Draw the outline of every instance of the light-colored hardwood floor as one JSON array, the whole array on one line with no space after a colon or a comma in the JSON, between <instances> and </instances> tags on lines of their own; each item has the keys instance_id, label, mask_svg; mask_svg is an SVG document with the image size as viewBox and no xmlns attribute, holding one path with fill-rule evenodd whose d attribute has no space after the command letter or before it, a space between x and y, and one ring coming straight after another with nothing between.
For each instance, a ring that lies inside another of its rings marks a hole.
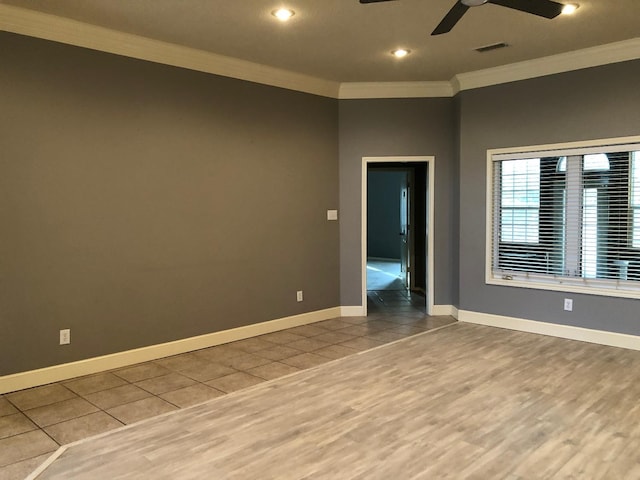
<instances>
[{"instance_id":1,"label":"light-colored hardwood floor","mask_svg":"<svg viewBox=\"0 0 640 480\"><path fill-rule=\"evenodd\" d=\"M468 324L457 324L422 334L220 397L205 404L159 417L71 445L37 479L201 479L392 479L640 479L640 352Z\"/></svg>"}]
</instances>

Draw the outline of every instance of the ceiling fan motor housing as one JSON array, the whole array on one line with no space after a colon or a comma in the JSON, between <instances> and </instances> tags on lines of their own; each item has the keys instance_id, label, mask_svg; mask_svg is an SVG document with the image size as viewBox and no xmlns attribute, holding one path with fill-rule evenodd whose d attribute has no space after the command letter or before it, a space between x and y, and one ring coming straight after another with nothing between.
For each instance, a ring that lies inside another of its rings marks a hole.
<instances>
[{"instance_id":1,"label":"ceiling fan motor housing","mask_svg":"<svg viewBox=\"0 0 640 480\"><path fill-rule=\"evenodd\" d=\"M549 19L553 19L561 13L565 5L554 0L514 0L456 0L453 6L434 30L431 35L438 35L446 33L450 31L471 7L481 6L489 3L532 14ZM366 4L379 2L394 1L392 0L360 0L360 3Z\"/></svg>"}]
</instances>

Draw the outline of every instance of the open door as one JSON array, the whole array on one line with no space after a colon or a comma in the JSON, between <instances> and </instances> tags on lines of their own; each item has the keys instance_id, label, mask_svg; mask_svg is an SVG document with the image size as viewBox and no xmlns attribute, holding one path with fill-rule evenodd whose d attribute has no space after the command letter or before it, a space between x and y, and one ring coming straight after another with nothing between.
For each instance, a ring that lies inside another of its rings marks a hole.
<instances>
[{"instance_id":1,"label":"open door","mask_svg":"<svg viewBox=\"0 0 640 480\"><path fill-rule=\"evenodd\" d=\"M434 274L433 218L434 214L434 184L435 158L431 156L403 157L363 157L362 170L362 189L363 195L362 212L362 303L364 316L368 310L368 290L378 294L380 289L368 289L368 262L388 259L400 259L395 275L398 288L388 289L389 293L378 297L386 296L389 301L387 305L404 306L399 300L405 299L412 308L424 308L426 314L431 314L434 304L433 282ZM381 192L379 184L369 186L369 174L381 171L404 173L396 180L395 187L389 189L389 194ZM396 218L389 222L389 227L385 230L390 236L380 234L383 230L379 228L381 218L387 218L382 212L380 204L388 205ZM380 243L383 239L394 255L379 255Z\"/></svg>"},{"instance_id":2,"label":"open door","mask_svg":"<svg viewBox=\"0 0 640 480\"><path fill-rule=\"evenodd\" d=\"M410 273L411 266L410 243L410 194L408 180L405 176L404 184L401 188L400 195L400 242L401 270L403 281L405 288L409 289L411 284Z\"/></svg>"}]
</instances>

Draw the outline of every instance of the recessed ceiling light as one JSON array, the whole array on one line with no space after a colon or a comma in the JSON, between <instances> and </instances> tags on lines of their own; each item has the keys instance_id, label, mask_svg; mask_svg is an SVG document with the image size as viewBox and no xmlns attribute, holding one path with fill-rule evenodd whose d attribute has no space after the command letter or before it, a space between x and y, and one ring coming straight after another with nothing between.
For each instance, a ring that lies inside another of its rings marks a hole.
<instances>
[{"instance_id":1,"label":"recessed ceiling light","mask_svg":"<svg viewBox=\"0 0 640 480\"><path fill-rule=\"evenodd\" d=\"M401 48L397 49L396 49L391 52L396 58L402 58L406 56L410 53L410 50Z\"/></svg>"},{"instance_id":2,"label":"recessed ceiling light","mask_svg":"<svg viewBox=\"0 0 640 480\"><path fill-rule=\"evenodd\" d=\"M565 4L562 9L561 13L564 15L569 15L575 13L579 6L578 4Z\"/></svg>"},{"instance_id":3,"label":"recessed ceiling light","mask_svg":"<svg viewBox=\"0 0 640 480\"><path fill-rule=\"evenodd\" d=\"M280 8L278 9L273 11L272 14L275 17L279 20L284 22L289 20L290 19L296 14L293 10L285 8Z\"/></svg>"}]
</instances>

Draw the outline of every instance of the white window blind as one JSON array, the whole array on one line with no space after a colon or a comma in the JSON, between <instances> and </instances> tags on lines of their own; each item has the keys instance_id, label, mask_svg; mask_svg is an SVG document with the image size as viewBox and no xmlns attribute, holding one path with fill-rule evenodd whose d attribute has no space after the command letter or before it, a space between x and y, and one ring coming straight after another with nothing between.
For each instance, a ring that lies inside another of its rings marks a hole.
<instances>
[{"instance_id":1,"label":"white window blind","mask_svg":"<svg viewBox=\"0 0 640 480\"><path fill-rule=\"evenodd\" d=\"M525 159L523 160L509 160L502 162L501 183L501 215L500 234L502 242L538 243L539 217L539 200L540 166L539 159Z\"/></svg>"},{"instance_id":2,"label":"white window blind","mask_svg":"<svg viewBox=\"0 0 640 480\"><path fill-rule=\"evenodd\" d=\"M640 152L638 151L633 152L632 165L631 196L632 220L632 247L640 249Z\"/></svg>"},{"instance_id":3,"label":"white window blind","mask_svg":"<svg viewBox=\"0 0 640 480\"><path fill-rule=\"evenodd\" d=\"M489 183L491 190L488 196L488 250L487 281L491 283L626 296L640 296L640 144L622 145L617 150L608 144L600 151L592 145L582 150L577 146L541 152L545 156L528 156L520 150L511 157L507 152L489 156Z\"/></svg>"}]
</instances>

